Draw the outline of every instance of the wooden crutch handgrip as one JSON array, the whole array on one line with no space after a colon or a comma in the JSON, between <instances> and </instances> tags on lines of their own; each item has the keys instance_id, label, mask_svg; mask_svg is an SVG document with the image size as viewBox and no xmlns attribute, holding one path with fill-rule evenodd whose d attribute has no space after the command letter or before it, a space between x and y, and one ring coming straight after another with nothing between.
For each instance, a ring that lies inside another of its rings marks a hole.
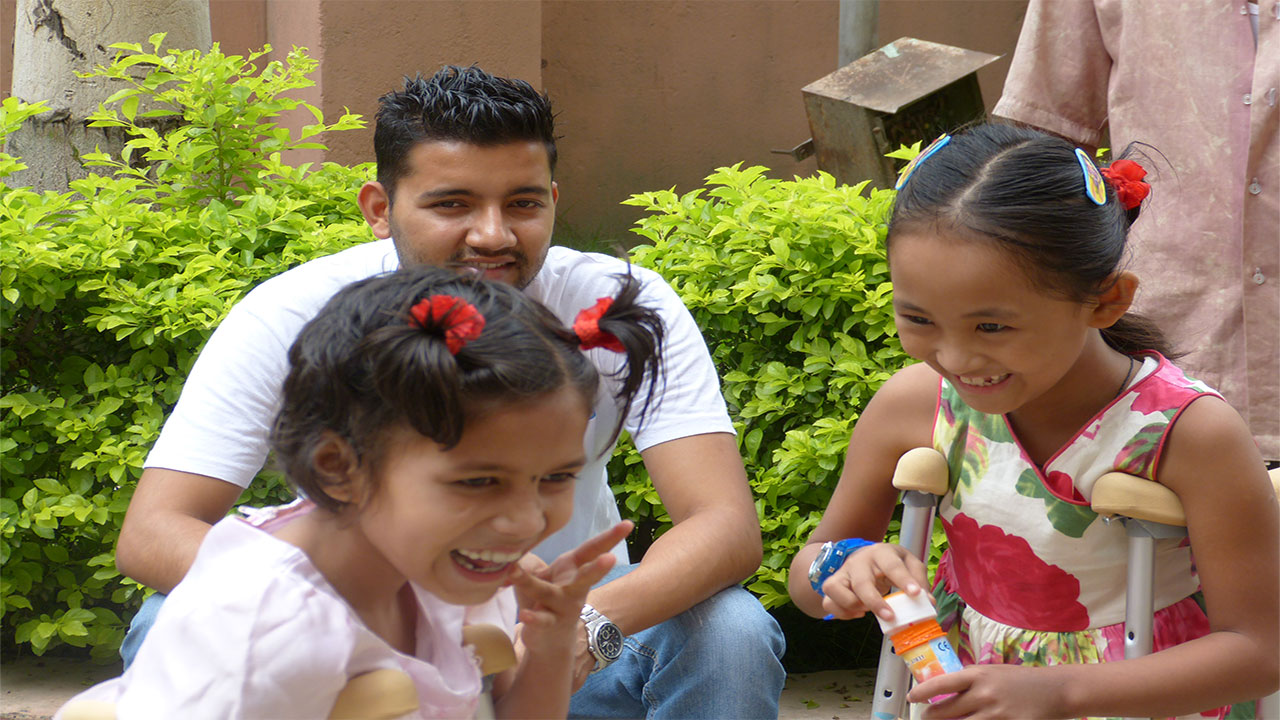
<instances>
[{"instance_id":1,"label":"wooden crutch handgrip","mask_svg":"<svg viewBox=\"0 0 1280 720\"><path fill-rule=\"evenodd\" d=\"M481 674L486 676L497 674L516 665L517 660L511 640L501 628L491 624L476 624L465 626L462 631L462 641L464 645L473 645L476 656L480 661Z\"/></svg>"},{"instance_id":2,"label":"wooden crutch handgrip","mask_svg":"<svg viewBox=\"0 0 1280 720\"><path fill-rule=\"evenodd\" d=\"M115 704L111 702L92 700L81 700L66 705L61 711L61 717L65 720L116 720Z\"/></svg>"},{"instance_id":3,"label":"wooden crutch handgrip","mask_svg":"<svg viewBox=\"0 0 1280 720\"><path fill-rule=\"evenodd\" d=\"M338 696L328 720L381 720L401 717L419 709L418 693L411 678L400 669L381 668L351 678Z\"/></svg>"},{"instance_id":4,"label":"wooden crutch handgrip","mask_svg":"<svg viewBox=\"0 0 1280 720\"><path fill-rule=\"evenodd\" d=\"M945 457L934 448L920 447L907 451L899 459L891 482L896 489L906 491L918 491L941 496L948 492L949 470Z\"/></svg>"},{"instance_id":5,"label":"wooden crutch handgrip","mask_svg":"<svg viewBox=\"0 0 1280 720\"><path fill-rule=\"evenodd\" d=\"M1158 483L1124 473L1112 472L1103 475L1095 482L1091 502L1092 509L1104 517L1121 516L1181 527L1186 525L1184 509L1178 497L1173 491ZM1269 477L1276 495L1280 497L1280 468L1269 471Z\"/></svg>"},{"instance_id":6,"label":"wooden crutch handgrip","mask_svg":"<svg viewBox=\"0 0 1280 720\"><path fill-rule=\"evenodd\" d=\"M1181 502L1173 491L1156 482L1119 472L1111 472L1103 475L1095 482L1090 505L1094 511L1105 517L1119 516L1182 527L1186 525L1185 514Z\"/></svg>"}]
</instances>

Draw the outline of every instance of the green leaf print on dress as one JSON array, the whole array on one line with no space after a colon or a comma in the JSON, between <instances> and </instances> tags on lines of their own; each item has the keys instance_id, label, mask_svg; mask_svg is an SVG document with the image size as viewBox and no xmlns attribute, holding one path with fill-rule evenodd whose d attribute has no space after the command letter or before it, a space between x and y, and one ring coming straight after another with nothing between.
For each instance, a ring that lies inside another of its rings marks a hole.
<instances>
[{"instance_id":1,"label":"green leaf print on dress","mask_svg":"<svg viewBox=\"0 0 1280 720\"><path fill-rule=\"evenodd\" d=\"M1073 538L1080 538L1098 515L1088 507L1066 502L1052 495L1046 488L1033 468L1027 468L1020 474L1015 486L1016 490L1020 495L1043 500L1046 507L1046 517L1055 530Z\"/></svg>"},{"instance_id":2,"label":"green leaf print on dress","mask_svg":"<svg viewBox=\"0 0 1280 720\"><path fill-rule=\"evenodd\" d=\"M935 447L945 454L950 471L949 486L952 493L951 505L961 510L964 494L973 490L979 480L986 475L989 466L990 446L999 443L1015 443L1014 439L1003 416L966 412L963 418L958 418L954 408L958 407L968 410L951 385L944 381L942 387L942 400L936 417L934 433Z\"/></svg>"},{"instance_id":3,"label":"green leaf print on dress","mask_svg":"<svg viewBox=\"0 0 1280 720\"><path fill-rule=\"evenodd\" d=\"M1169 423L1175 411L1168 411L1169 420L1148 424L1125 444L1115 458L1114 467L1120 471L1146 478L1154 463Z\"/></svg>"}]
</instances>

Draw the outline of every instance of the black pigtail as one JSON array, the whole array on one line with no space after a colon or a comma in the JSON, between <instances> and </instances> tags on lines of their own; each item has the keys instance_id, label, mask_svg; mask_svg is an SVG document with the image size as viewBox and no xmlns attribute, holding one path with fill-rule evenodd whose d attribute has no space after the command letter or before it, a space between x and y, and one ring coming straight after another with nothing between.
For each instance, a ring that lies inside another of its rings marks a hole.
<instances>
[{"instance_id":1,"label":"black pigtail","mask_svg":"<svg viewBox=\"0 0 1280 720\"><path fill-rule=\"evenodd\" d=\"M623 403L620 423L626 418L647 377L648 383L643 395L640 417L641 425L654 399L665 386L665 368L662 362L662 353L665 336L665 329L661 318L656 311L639 304L641 283L630 273L615 275L622 286L610 306L599 319L600 329L614 336L625 349L626 365L619 373L623 375L622 385L616 397ZM615 438L621 428L621 424L614 431Z\"/></svg>"}]
</instances>

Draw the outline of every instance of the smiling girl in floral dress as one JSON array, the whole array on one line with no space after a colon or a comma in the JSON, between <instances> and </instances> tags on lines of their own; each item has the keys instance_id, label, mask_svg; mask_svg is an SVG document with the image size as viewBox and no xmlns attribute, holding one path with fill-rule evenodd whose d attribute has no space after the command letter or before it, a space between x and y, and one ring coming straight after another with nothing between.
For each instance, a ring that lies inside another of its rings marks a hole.
<instances>
[{"instance_id":1,"label":"smiling girl in floral dress","mask_svg":"<svg viewBox=\"0 0 1280 720\"><path fill-rule=\"evenodd\" d=\"M897 458L914 447L934 447L949 460L949 489L939 504L950 548L940 563L934 596L966 669L921 682L907 697L914 702L936 697L925 718L1064 718L1090 716L1222 716L1227 704L1272 693L1280 683L1277 589L1277 504L1260 455L1241 419L1216 392L1174 367L1157 327L1127 312L1139 281L1124 268L1126 234L1149 188L1140 165L1121 159L1101 174L1087 154L1059 139L1029 130L988 124L933 143L904 174L887 238L898 330L905 351L922 361L895 374L868 404L852 435L842 475L825 516L791 566L790 589L795 603L811 615L850 618L869 612L893 618L882 597L893 585L915 594L926 585L926 567L898 545L858 541L883 537L897 499L890 480ZM1107 523L1088 507L1094 482L1114 469L1153 480L1176 492L1185 509L1190 540L1158 540L1153 654L1135 660L1123 660L1127 540L1120 523ZM843 565L809 572L823 542L851 539Z\"/></svg>"}]
</instances>

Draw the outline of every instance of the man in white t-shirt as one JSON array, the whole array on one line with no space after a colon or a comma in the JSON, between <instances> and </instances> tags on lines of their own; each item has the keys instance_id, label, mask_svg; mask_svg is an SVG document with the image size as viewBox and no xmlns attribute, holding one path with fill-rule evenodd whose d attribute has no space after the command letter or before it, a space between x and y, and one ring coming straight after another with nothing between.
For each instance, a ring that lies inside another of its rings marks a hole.
<instances>
[{"instance_id":1,"label":"man in white t-shirt","mask_svg":"<svg viewBox=\"0 0 1280 720\"><path fill-rule=\"evenodd\" d=\"M429 79L407 79L404 89L381 97L375 133L378 178L361 189L358 202L376 237L382 239L298 266L260 285L234 308L203 349L148 461L127 514L116 553L121 572L164 593L182 580L208 528L226 513L266 460L268 430L279 404L280 384L288 368L286 353L298 331L340 287L406 263L443 265L514 284L552 309L568 325L579 311L617 290L615 274L630 272L642 280L642 302L658 311L666 325L665 382L641 423L638 406L625 423L675 527L656 540L639 563L628 565L624 546L615 549L623 563L590 595L585 609L572 717L775 718L785 674L780 662L784 643L778 626L751 595L736 585L757 568L762 552L757 515L709 352L691 316L668 285L656 274L607 256L550 246L558 187L552 179L556 154L550 101L522 81L494 77L476 68L446 67ZM585 442L594 460L579 475L571 523L536 549L547 560L616 522L620 514L607 483L608 437L618 418L614 384L603 382ZM121 653L129 662L164 597L157 593L139 611ZM593 349L592 358L606 379L619 361L615 353ZM613 652L617 628L625 639L620 656Z\"/></svg>"}]
</instances>

